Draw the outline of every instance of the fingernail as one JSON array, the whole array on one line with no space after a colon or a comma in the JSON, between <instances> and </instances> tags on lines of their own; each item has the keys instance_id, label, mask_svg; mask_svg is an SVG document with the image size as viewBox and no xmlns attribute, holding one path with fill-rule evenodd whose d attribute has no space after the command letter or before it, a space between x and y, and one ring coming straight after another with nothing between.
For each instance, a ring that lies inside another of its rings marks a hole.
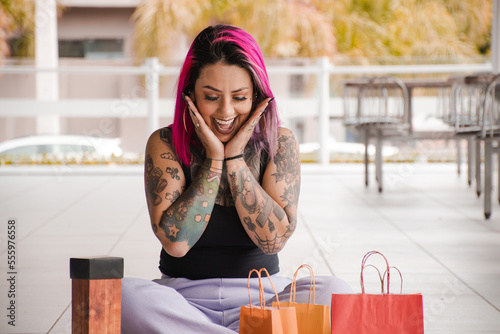
<instances>
[{"instance_id":1,"label":"fingernail","mask_svg":"<svg viewBox=\"0 0 500 334\"><path fill-rule=\"evenodd\" d=\"M182 92L181 97L182 95L183 100L187 103L186 95Z\"/></svg>"},{"instance_id":2,"label":"fingernail","mask_svg":"<svg viewBox=\"0 0 500 334\"><path fill-rule=\"evenodd\" d=\"M273 97L268 101L268 105L272 103L270 102L273 102L275 98L276 97Z\"/></svg>"}]
</instances>

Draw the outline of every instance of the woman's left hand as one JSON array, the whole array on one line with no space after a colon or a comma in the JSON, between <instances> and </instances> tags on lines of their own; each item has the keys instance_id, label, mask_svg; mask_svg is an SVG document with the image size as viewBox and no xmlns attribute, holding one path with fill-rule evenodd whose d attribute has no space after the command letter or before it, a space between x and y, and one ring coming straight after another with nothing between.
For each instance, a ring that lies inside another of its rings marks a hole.
<instances>
[{"instance_id":1,"label":"woman's left hand","mask_svg":"<svg viewBox=\"0 0 500 334\"><path fill-rule=\"evenodd\" d=\"M224 150L224 154L225 158L232 157L243 153L246 146L251 137L256 126L261 118L265 112L267 107L274 98L267 98L260 103L253 114L249 118L241 127L234 137L226 144Z\"/></svg>"}]
</instances>

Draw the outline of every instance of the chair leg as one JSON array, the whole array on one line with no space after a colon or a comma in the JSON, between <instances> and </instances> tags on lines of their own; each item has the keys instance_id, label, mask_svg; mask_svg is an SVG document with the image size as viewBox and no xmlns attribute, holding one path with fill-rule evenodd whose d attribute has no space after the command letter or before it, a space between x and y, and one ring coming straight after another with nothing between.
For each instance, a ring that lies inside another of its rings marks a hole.
<instances>
[{"instance_id":1,"label":"chair leg","mask_svg":"<svg viewBox=\"0 0 500 334\"><path fill-rule=\"evenodd\" d=\"M457 174L460 175L461 175L461 140L459 139L456 140L457 156Z\"/></svg>"},{"instance_id":2,"label":"chair leg","mask_svg":"<svg viewBox=\"0 0 500 334\"><path fill-rule=\"evenodd\" d=\"M382 166L383 159L382 152L383 141L382 136L382 132L380 129L377 133L376 148L376 171L378 186L378 192L382 192L383 189Z\"/></svg>"},{"instance_id":3,"label":"chair leg","mask_svg":"<svg viewBox=\"0 0 500 334\"><path fill-rule=\"evenodd\" d=\"M498 183L497 191L497 195L499 203L500 205L500 151L498 146L495 150L496 154L497 153L498 164L497 165L498 173L498 177L497 181Z\"/></svg>"},{"instance_id":4,"label":"chair leg","mask_svg":"<svg viewBox=\"0 0 500 334\"><path fill-rule=\"evenodd\" d=\"M482 139L478 138L475 143L475 173L476 189L476 193L478 197L481 195L481 183L482 185L481 178L481 155L482 151L481 146L481 140Z\"/></svg>"},{"instance_id":5,"label":"chair leg","mask_svg":"<svg viewBox=\"0 0 500 334\"><path fill-rule=\"evenodd\" d=\"M484 215L486 219L489 219L491 215L491 203L492 181L492 142L489 140L485 140L484 164Z\"/></svg>"},{"instance_id":6,"label":"chair leg","mask_svg":"<svg viewBox=\"0 0 500 334\"><path fill-rule=\"evenodd\" d=\"M473 164L474 158L474 139L472 138L468 138L467 143L467 162L468 160L467 169L467 180L469 187L472 183L472 176L474 173L474 162Z\"/></svg>"},{"instance_id":7,"label":"chair leg","mask_svg":"<svg viewBox=\"0 0 500 334\"><path fill-rule=\"evenodd\" d=\"M365 129L364 138L365 154L364 158L365 168L365 185L368 186L369 182L369 156L368 152L369 140L369 129Z\"/></svg>"}]
</instances>

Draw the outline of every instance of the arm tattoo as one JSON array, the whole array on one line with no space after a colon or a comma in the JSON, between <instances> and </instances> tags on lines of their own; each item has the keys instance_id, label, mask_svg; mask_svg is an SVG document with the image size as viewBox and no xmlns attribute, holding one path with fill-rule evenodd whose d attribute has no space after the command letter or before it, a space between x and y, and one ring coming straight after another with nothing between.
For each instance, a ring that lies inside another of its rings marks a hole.
<instances>
[{"instance_id":1,"label":"arm tattoo","mask_svg":"<svg viewBox=\"0 0 500 334\"><path fill-rule=\"evenodd\" d=\"M200 167L190 186L179 196L175 192L172 194L167 194L167 199L174 202L164 213L160 222L159 227L164 231L167 238L171 241L186 241L190 247L194 245L203 232L210 218L213 208L216 195L219 187L221 175L221 170L211 167L212 159L206 159L205 163Z\"/></svg>"},{"instance_id":2,"label":"arm tattoo","mask_svg":"<svg viewBox=\"0 0 500 334\"><path fill-rule=\"evenodd\" d=\"M256 230L256 226L252 221L250 218L251 217L244 217L243 221L246 225L250 231L254 232Z\"/></svg>"},{"instance_id":3,"label":"arm tattoo","mask_svg":"<svg viewBox=\"0 0 500 334\"><path fill-rule=\"evenodd\" d=\"M248 216L241 218L249 234L260 248L266 253L274 254L281 250L286 242L293 233L296 227L296 216L293 209L297 206L300 190L300 159L295 136L292 134L288 136L279 136L278 141L278 149L273 161L276 166L276 172L272 175L283 190L283 194L279 197L286 207L282 208L263 190L256 177L251 172L249 168L244 168L229 174L230 189L235 203L239 203L248 212ZM282 221L288 219L288 224Z\"/></svg>"},{"instance_id":4,"label":"arm tattoo","mask_svg":"<svg viewBox=\"0 0 500 334\"><path fill-rule=\"evenodd\" d=\"M179 169L174 167L175 168L167 167L166 169L166 173L170 175L172 178L173 179L180 180L180 177L178 175Z\"/></svg>"},{"instance_id":5,"label":"arm tattoo","mask_svg":"<svg viewBox=\"0 0 500 334\"><path fill-rule=\"evenodd\" d=\"M147 154L146 158L145 163L146 190L148 197L151 201L151 203L155 206L159 205L162 201L160 195L168 184L168 182L162 177L163 173L159 167L155 167L151 156Z\"/></svg>"},{"instance_id":6,"label":"arm tattoo","mask_svg":"<svg viewBox=\"0 0 500 334\"><path fill-rule=\"evenodd\" d=\"M253 233L258 247L262 249L265 253L277 253L284 245L295 229L295 224L290 221L286 227L286 231L282 234L277 231L275 225L271 219L272 215L280 221L284 219L286 215L282 208L269 197L261 187L251 173L248 168L243 168L237 172L232 172L229 176L234 201L240 203L250 216L245 216L242 220L248 230Z\"/></svg>"},{"instance_id":7,"label":"arm tattoo","mask_svg":"<svg viewBox=\"0 0 500 334\"><path fill-rule=\"evenodd\" d=\"M166 199L172 203L180 196L180 192L177 190L176 190L172 193L166 193L165 198Z\"/></svg>"},{"instance_id":8,"label":"arm tattoo","mask_svg":"<svg viewBox=\"0 0 500 334\"><path fill-rule=\"evenodd\" d=\"M255 235L259 243L259 248L261 248L265 253L272 254L279 252L284 246L286 242L292 234L295 228L294 226L292 230L289 225L286 232L282 235L275 234L274 238L268 239L267 237L263 239L257 233Z\"/></svg>"},{"instance_id":9,"label":"arm tattoo","mask_svg":"<svg viewBox=\"0 0 500 334\"><path fill-rule=\"evenodd\" d=\"M167 153L162 153L160 157L163 159L171 160L173 161L177 161L177 160L174 155L170 152L165 152Z\"/></svg>"},{"instance_id":10,"label":"arm tattoo","mask_svg":"<svg viewBox=\"0 0 500 334\"><path fill-rule=\"evenodd\" d=\"M289 205L297 205L300 191L300 155L297 149L294 135L282 136L278 138L278 150L274 158L274 162L277 170L276 173L272 174L276 179L276 183L284 181L288 187L285 187L283 195L281 195L281 199Z\"/></svg>"},{"instance_id":11,"label":"arm tattoo","mask_svg":"<svg viewBox=\"0 0 500 334\"><path fill-rule=\"evenodd\" d=\"M278 149L276 154L274 158L274 162L277 168L277 172L272 175L276 177L276 182L283 181L283 180L288 184L295 182L297 182L300 177L300 172L299 168L300 164L300 156L295 144L295 137L291 135L289 136L280 136L278 139Z\"/></svg>"}]
</instances>

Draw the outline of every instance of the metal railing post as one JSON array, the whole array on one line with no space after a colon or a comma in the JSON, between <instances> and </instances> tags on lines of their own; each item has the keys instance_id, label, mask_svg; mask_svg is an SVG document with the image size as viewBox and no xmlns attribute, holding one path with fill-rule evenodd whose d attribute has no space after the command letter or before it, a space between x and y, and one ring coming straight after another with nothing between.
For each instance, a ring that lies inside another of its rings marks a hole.
<instances>
[{"instance_id":1,"label":"metal railing post","mask_svg":"<svg viewBox=\"0 0 500 334\"><path fill-rule=\"evenodd\" d=\"M57 69L59 64L58 53L57 9L55 0L35 0L35 59L37 68L46 67L51 70L44 72L36 71L36 96L39 101L43 101L54 102L59 100L59 78ZM40 114L36 116L36 134L59 134L61 131L60 116L56 114L52 113L50 114Z\"/></svg>"},{"instance_id":2,"label":"metal railing post","mask_svg":"<svg viewBox=\"0 0 500 334\"><path fill-rule=\"evenodd\" d=\"M146 75L146 94L148 105L147 127L147 131L148 135L155 131L155 130L159 128L159 74L160 66L158 58L148 58L146 61L147 72Z\"/></svg>"},{"instance_id":3,"label":"metal railing post","mask_svg":"<svg viewBox=\"0 0 500 334\"><path fill-rule=\"evenodd\" d=\"M494 73L499 74L500 72L500 23L498 19L493 19L491 25L492 23L491 36L491 54L492 68ZM493 18L500 18L500 0L493 0Z\"/></svg>"},{"instance_id":4,"label":"metal railing post","mask_svg":"<svg viewBox=\"0 0 500 334\"><path fill-rule=\"evenodd\" d=\"M329 115L330 105L329 78L330 73L329 68L329 57L322 57L320 60L320 71L318 75L319 81L319 110L318 114L319 138L318 137L319 145L318 160L321 165L329 165L329 143L328 139L329 135Z\"/></svg>"}]
</instances>

